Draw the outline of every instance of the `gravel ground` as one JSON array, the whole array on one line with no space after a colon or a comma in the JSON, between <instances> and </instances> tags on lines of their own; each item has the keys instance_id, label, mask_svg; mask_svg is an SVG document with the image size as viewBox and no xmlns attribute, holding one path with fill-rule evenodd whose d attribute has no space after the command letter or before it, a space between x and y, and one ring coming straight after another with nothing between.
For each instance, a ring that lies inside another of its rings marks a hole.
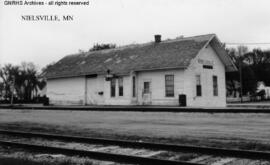
<instances>
[{"instance_id":1,"label":"gravel ground","mask_svg":"<svg viewBox=\"0 0 270 165\"><path fill-rule=\"evenodd\" d=\"M187 153L175 152L160 150L154 150L134 148L123 147L111 145L90 144L86 143L71 142L67 142L58 140L50 140L42 138L25 138L14 136L0 135L0 139L16 142L26 143L40 145L50 146L55 147L59 147L75 149L81 150L102 152L126 155L130 155L144 157L148 157L162 159L181 161L184 161L200 156L199 154L191 153Z\"/></svg>"},{"instance_id":2,"label":"gravel ground","mask_svg":"<svg viewBox=\"0 0 270 165\"><path fill-rule=\"evenodd\" d=\"M59 154L53 154L55 155L47 154L43 154L30 152L26 152L18 149L8 148L4 148L0 146L0 165L124 165L122 164L112 162L95 160L87 158L74 156L72 157Z\"/></svg>"},{"instance_id":3,"label":"gravel ground","mask_svg":"<svg viewBox=\"0 0 270 165\"><path fill-rule=\"evenodd\" d=\"M157 151L145 149L139 149L125 148L117 146L111 146L95 145L83 143L71 142L66 142L57 140L53 140L53 141L41 138L23 138L12 136L0 135L0 139L12 141L16 142L31 143L29 144L43 145L57 147L69 148L81 150L94 151L127 155L130 155L144 157L150 157L154 158L171 160L184 161L209 165L266 165L270 165L270 161L254 160L244 159L224 157L215 156L198 154L191 153L187 153L164 151ZM9 161L8 165L12 161L22 161L18 164L35 165L40 165L41 162L44 165L48 164L59 165L116 165L117 163L101 161L86 158L76 157L70 157L60 154L44 154L24 152L17 149L11 148L0 148L0 164L4 161Z\"/></svg>"}]
</instances>

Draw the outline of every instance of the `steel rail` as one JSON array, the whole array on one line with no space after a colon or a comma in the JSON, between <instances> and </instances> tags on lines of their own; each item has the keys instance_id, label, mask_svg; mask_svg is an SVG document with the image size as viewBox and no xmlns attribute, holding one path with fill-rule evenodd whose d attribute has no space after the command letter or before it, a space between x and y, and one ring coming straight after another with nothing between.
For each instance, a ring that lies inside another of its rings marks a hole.
<instances>
[{"instance_id":1,"label":"steel rail","mask_svg":"<svg viewBox=\"0 0 270 165\"><path fill-rule=\"evenodd\" d=\"M84 143L96 144L111 145L115 145L124 147L137 148L142 148L156 150L163 150L179 152L186 152L206 154L218 156L226 156L230 157L243 158L259 160L261 159L266 160L270 160L270 152L252 151L246 150L226 149L210 147L203 147L187 145L164 144L158 143L141 142L121 140L117 140L100 138L93 138L74 136L68 136L52 134L37 133L17 131L0 130L0 134L4 134L11 135L27 137L29 138L34 137L39 137L49 139L55 139L60 140L77 142Z\"/></svg>"},{"instance_id":2,"label":"steel rail","mask_svg":"<svg viewBox=\"0 0 270 165\"><path fill-rule=\"evenodd\" d=\"M110 161L122 163L127 163L145 165L153 164L158 165L201 165L203 164L194 163L179 161L175 161L160 159L143 157L126 155L120 154L107 153L103 152L90 151L73 149L63 148L57 147L53 147L38 145L34 145L25 143L21 143L6 141L0 141L0 145L5 146L19 148L25 149L33 152L33 151L41 153L59 154L63 154L69 156L75 156L88 157L94 159L106 161Z\"/></svg>"}]
</instances>

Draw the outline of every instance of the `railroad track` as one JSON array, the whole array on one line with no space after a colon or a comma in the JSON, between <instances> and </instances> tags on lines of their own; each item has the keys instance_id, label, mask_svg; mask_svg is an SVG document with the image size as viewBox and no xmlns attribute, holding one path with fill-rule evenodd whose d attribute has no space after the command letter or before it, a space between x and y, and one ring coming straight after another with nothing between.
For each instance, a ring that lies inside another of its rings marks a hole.
<instances>
[{"instance_id":1,"label":"railroad track","mask_svg":"<svg viewBox=\"0 0 270 165\"><path fill-rule=\"evenodd\" d=\"M50 140L60 140L70 142L75 142L92 144L113 145L124 147L137 148L141 148L155 150L162 150L178 152L196 153L212 155L217 156L224 156L236 158L242 158L258 160L270 160L270 153L268 152L251 151L241 150L233 150L216 148L204 147L181 145L166 144L152 143L142 142L128 141L107 139L97 138L90 138L74 136L67 136L52 134L32 133L28 132L16 131L0 130L0 134L17 136L27 138L42 138ZM0 144L6 146L17 147L40 152L45 151L51 153L60 153L71 156L74 155L82 156L86 156L95 159L126 163L139 164L157 164L168 165L172 164L195 165L199 165L198 163L194 163L179 161L166 160L153 158L149 158L136 156L124 155L112 153L108 153L93 151L77 150L65 148L53 147L37 145L22 143L7 141L0 141Z\"/></svg>"},{"instance_id":2,"label":"railroad track","mask_svg":"<svg viewBox=\"0 0 270 165\"><path fill-rule=\"evenodd\" d=\"M157 165L201 165L203 164L184 162L180 161L176 161L159 159L143 157L126 155L109 153L93 151L88 151L82 150L72 149L57 147L53 147L38 145L29 144L23 143L19 143L7 141L1 141L0 139L0 145L4 146L20 148L41 153L59 154L60 153L69 156L78 156L87 157L99 160L116 162L123 163L128 163L146 165L154 164Z\"/></svg>"}]
</instances>

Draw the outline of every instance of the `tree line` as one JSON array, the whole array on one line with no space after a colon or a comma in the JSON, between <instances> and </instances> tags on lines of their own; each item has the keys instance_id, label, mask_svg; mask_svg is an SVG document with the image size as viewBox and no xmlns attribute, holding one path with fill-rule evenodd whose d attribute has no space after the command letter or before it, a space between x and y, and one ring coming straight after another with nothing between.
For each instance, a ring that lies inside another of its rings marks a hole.
<instances>
[{"instance_id":1,"label":"tree line","mask_svg":"<svg viewBox=\"0 0 270 165\"><path fill-rule=\"evenodd\" d=\"M5 101L10 101L12 97L14 97L14 101L27 102L33 102L38 96L38 91L43 89L46 85L45 79L41 77L37 67L34 63L28 62L24 62L19 65L5 64L2 68L0 65L0 100Z\"/></svg>"},{"instance_id":2,"label":"tree line","mask_svg":"<svg viewBox=\"0 0 270 165\"><path fill-rule=\"evenodd\" d=\"M257 82L261 81L265 83L266 86L270 86L270 50L262 50L259 48L254 48L253 50L249 51L247 47L243 46L239 46L236 48L226 48L227 53L228 53L233 60L238 69L238 71L234 72L228 72L227 71L226 76L227 96L232 94L235 96L237 91L238 92L240 93L240 71L241 69L242 81L242 87L243 95L252 95L256 93L257 86Z\"/></svg>"}]
</instances>

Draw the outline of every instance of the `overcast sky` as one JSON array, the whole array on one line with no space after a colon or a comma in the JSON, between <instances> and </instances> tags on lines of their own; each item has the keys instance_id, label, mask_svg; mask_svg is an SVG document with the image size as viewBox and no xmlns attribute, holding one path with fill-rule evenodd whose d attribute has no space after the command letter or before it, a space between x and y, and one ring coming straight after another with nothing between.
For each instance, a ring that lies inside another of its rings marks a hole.
<instances>
[{"instance_id":1,"label":"overcast sky","mask_svg":"<svg viewBox=\"0 0 270 165\"><path fill-rule=\"evenodd\" d=\"M40 68L54 61L57 61L66 55L77 53L79 49L87 51L94 43L115 43L118 45L124 45L134 43L142 43L152 41L154 34L162 34L162 39L173 38L181 35L188 36L198 35L212 33L216 33L219 38L222 42L270 42L270 12L269 8L270 4L270 0L90 0L90 5L82 7L60 7L56 6L52 7L22 6L4 6L1 0L0 9L0 64L11 63L18 64L24 61L30 61L36 63ZM21 20L21 16L26 14L43 14L74 15L74 21L68 22L29 22ZM264 48L270 47L270 45L264 45Z\"/></svg>"}]
</instances>

